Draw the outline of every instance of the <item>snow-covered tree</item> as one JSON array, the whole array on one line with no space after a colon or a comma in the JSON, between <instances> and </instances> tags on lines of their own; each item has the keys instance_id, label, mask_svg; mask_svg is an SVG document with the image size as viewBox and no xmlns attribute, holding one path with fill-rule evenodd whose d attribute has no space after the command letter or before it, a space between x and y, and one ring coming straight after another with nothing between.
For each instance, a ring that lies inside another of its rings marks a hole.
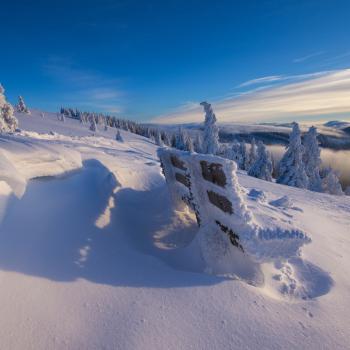
<instances>
[{"instance_id":1,"label":"snow-covered tree","mask_svg":"<svg viewBox=\"0 0 350 350\"><path fill-rule=\"evenodd\" d=\"M91 120L89 129L94 132L98 131L97 130L97 127L96 122L94 117L92 117Z\"/></svg>"},{"instance_id":2,"label":"snow-covered tree","mask_svg":"<svg viewBox=\"0 0 350 350\"><path fill-rule=\"evenodd\" d=\"M248 157L248 160L249 164L247 169L245 170L249 170L250 167L254 164L257 159L258 155L257 154L257 148L256 143L254 137L251 141Z\"/></svg>"},{"instance_id":3,"label":"snow-covered tree","mask_svg":"<svg viewBox=\"0 0 350 350\"><path fill-rule=\"evenodd\" d=\"M158 130L156 130L155 133L155 141L156 145L160 146L160 147L164 146L164 144L162 140L160 131Z\"/></svg>"},{"instance_id":4,"label":"snow-covered tree","mask_svg":"<svg viewBox=\"0 0 350 350\"><path fill-rule=\"evenodd\" d=\"M185 150L188 151L193 152L194 150L193 142L191 136L187 133L184 135L186 136L185 141Z\"/></svg>"},{"instance_id":5,"label":"snow-covered tree","mask_svg":"<svg viewBox=\"0 0 350 350\"><path fill-rule=\"evenodd\" d=\"M243 170L247 170L248 168L248 158L246 146L245 142L244 140L240 142L238 157L238 167Z\"/></svg>"},{"instance_id":6,"label":"snow-covered tree","mask_svg":"<svg viewBox=\"0 0 350 350\"><path fill-rule=\"evenodd\" d=\"M293 129L289 137L289 144L286 151L279 164L279 176L277 182L281 184L302 188L308 188L308 179L303 161L304 148L301 142L301 134L300 129L298 123L293 123Z\"/></svg>"},{"instance_id":7,"label":"snow-covered tree","mask_svg":"<svg viewBox=\"0 0 350 350\"><path fill-rule=\"evenodd\" d=\"M202 138L200 132L198 132L197 131L196 136L193 143L194 151L198 153L202 153Z\"/></svg>"},{"instance_id":8,"label":"snow-covered tree","mask_svg":"<svg viewBox=\"0 0 350 350\"><path fill-rule=\"evenodd\" d=\"M23 113L30 114L30 112L27 107L22 96L19 96L18 99L18 103L16 107L17 111L18 112Z\"/></svg>"},{"instance_id":9,"label":"snow-covered tree","mask_svg":"<svg viewBox=\"0 0 350 350\"><path fill-rule=\"evenodd\" d=\"M115 137L116 141L123 142L124 141L119 130L118 129Z\"/></svg>"},{"instance_id":10,"label":"snow-covered tree","mask_svg":"<svg viewBox=\"0 0 350 350\"><path fill-rule=\"evenodd\" d=\"M182 127L179 127L178 131L175 137L175 148L179 149L180 150L186 150L186 137L185 132Z\"/></svg>"},{"instance_id":11,"label":"snow-covered tree","mask_svg":"<svg viewBox=\"0 0 350 350\"><path fill-rule=\"evenodd\" d=\"M45 118L45 115L42 111L40 114L41 118Z\"/></svg>"},{"instance_id":12,"label":"snow-covered tree","mask_svg":"<svg viewBox=\"0 0 350 350\"><path fill-rule=\"evenodd\" d=\"M238 164L240 160L240 143L236 140L234 140L231 146L227 148L225 153L225 157L236 162L238 166Z\"/></svg>"},{"instance_id":13,"label":"snow-covered tree","mask_svg":"<svg viewBox=\"0 0 350 350\"><path fill-rule=\"evenodd\" d=\"M267 150L264 144L260 141L258 143L257 155L257 159L256 160L251 166L248 172L248 175L268 181L272 181L272 175L273 167L270 154Z\"/></svg>"},{"instance_id":14,"label":"snow-covered tree","mask_svg":"<svg viewBox=\"0 0 350 350\"><path fill-rule=\"evenodd\" d=\"M336 195L342 195L344 194L342 190L342 189L337 172L335 171L330 167L327 167L322 169L320 173L322 182L322 192L331 194Z\"/></svg>"},{"instance_id":15,"label":"snow-covered tree","mask_svg":"<svg viewBox=\"0 0 350 350\"><path fill-rule=\"evenodd\" d=\"M12 105L7 102L4 94L5 90L0 83L0 132L13 132L18 126L18 121L15 117L14 115L14 111Z\"/></svg>"},{"instance_id":16,"label":"snow-covered tree","mask_svg":"<svg viewBox=\"0 0 350 350\"><path fill-rule=\"evenodd\" d=\"M165 145L170 146L171 146L171 140L169 134L167 132L163 131L162 134L162 139Z\"/></svg>"},{"instance_id":17,"label":"snow-covered tree","mask_svg":"<svg viewBox=\"0 0 350 350\"><path fill-rule=\"evenodd\" d=\"M200 103L204 108L205 113L204 130L202 148L202 153L207 154L216 154L219 149L219 131L216 122L217 120L210 103L204 102Z\"/></svg>"},{"instance_id":18,"label":"snow-covered tree","mask_svg":"<svg viewBox=\"0 0 350 350\"><path fill-rule=\"evenodd\" d=\"M345 192L344 190L345 195L350 196L350 186L348 186L345 190Z\"/></svg>"},{"instance_id":19,"label":"snow-covered tree","mask_svg":"<svg viewBox=\"0 0 350 350\"><path fill-rule=\"evenodd\" d=\"M309 183L309 189L313 191L322 192L322 183L320 175L320 168L321 164L320 151L318 144L317 137L317 130L313 125L305 135L303 144L304 146L303 161L305 165L305 170L308 177Z\"/></svg>"},{"instance_id":20,"label":"snow-covered tree","mask_svg":"<svg viewBox=\"0 0 350 350\"><path fill-rule=\"evenodd\" d=\"M108 131L108 125L106 123L104 126L104 130L105 132Z\"/></svg>"}]
</instances>

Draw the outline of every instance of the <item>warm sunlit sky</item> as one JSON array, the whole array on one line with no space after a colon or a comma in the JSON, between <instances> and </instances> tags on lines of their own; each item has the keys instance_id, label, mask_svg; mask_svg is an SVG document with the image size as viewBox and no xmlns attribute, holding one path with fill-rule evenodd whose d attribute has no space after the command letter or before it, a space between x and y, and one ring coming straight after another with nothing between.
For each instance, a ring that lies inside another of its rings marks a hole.
<instances>
[{"instance_id":1,"label":"warm sunlit sky","mask_svg":"<svg viewBox=\"0 0 350 350\"><path fill-rule=\"evenodd\" d=\"M0 82L4 85L8 98L14 103L18 94L22 94L29 106L54 111L62 105L94 111L106 112L142 121L173 122L192 122L203 118L197 103L206 100L213 103L219 121L281 121L295 119L321 119L348 118L350 110L350 57L350 2L339 0L319 0L193 1L189 0L159 1L78 0L44 1L0 1Z\"/></svg>"}]
</instances>

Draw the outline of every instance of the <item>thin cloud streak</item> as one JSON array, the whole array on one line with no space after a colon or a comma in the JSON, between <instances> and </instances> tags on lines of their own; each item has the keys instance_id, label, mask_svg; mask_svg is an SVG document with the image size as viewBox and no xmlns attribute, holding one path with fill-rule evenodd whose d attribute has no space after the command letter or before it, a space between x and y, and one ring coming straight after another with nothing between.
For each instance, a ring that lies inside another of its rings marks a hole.
<instances>
[{"instance_id":1,"label":"thin cloud streak","mask_svg":"<svg viewBox=\"0 0 350 350\"><path fill-rule=\"evenodd\" d=\"M118 79L109 79L95 72L83 70L76 67L72 61L68 59L60 57L51 57L43 67L45 73L52 79L64 87L66 87L69 94L65 94L65 102L76 107L88 108L99 111L114 113L122 112L121 101L124 94L117 86L121 83Z\"/></svg>"},{"instance_id":2,"label":"thin cloud streak","mask_svg":"<svg viewBox=\"0 0 350 350\"><path fill-rule=\"evenodd\" d=\"M344 69L342 70L321 72L310 74L289 77L284 84L270 87L264 89L248 91L243 94L216 101L212 103L217 116L220 122L231 122L282 121L289 118L302 118L306 116L310 117L341 113L350 113L350 69ZM178 110L168 114L153 119L153 122L162 123L180 123L197 122L203 120L203 113L200 106L192 106L184 110Z\"/></svg>"},{"instance_id":3,"label":"thin cloud streak","mask_svg":"<svg viewBox=\"0 0 350 350\"><path fill-rule=\"evenodd\" d=\"M312 53L308 55L298 58L295 58L293 61L293 63L301 63L306 61L310 59L321 55L325 53L324 51L320 51L318 52Z\"/></svg>"}]
</instances>

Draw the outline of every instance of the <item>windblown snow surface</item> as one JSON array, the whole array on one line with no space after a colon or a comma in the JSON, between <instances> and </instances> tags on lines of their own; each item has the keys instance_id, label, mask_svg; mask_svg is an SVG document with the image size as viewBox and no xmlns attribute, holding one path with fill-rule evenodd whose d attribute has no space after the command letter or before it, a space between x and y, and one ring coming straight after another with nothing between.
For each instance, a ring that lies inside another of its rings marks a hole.
<instances>
[{"instance_id":1,"label":"windblown snow surface","mask_svg":"<svg viewBox=\"0 0 350 350\"><path fill-rule=\"evenodd\" d=\"M58 121L55 115L47 113L43 119L37 111L29 115L18 115L21 131L13 135L0 135L0 349L299 349L350 349L350 198L315 193L266 182L248 176L240 171L238 175L239 183L246 189L244 199L254 214L271 220L271 224L286 223L306 232L312 241L302 248L301 255L287 261L277 261L260 265L255 279L247 279L242 263L232 263L232 270L223 276L209 274L197 248L191 243L198 230L190 212L178 212L173 209L156 154L157 148L150 140L122 131L123 143L114 140L116 129L93 133L75 120Z\"/></svg>"}]
</instances>

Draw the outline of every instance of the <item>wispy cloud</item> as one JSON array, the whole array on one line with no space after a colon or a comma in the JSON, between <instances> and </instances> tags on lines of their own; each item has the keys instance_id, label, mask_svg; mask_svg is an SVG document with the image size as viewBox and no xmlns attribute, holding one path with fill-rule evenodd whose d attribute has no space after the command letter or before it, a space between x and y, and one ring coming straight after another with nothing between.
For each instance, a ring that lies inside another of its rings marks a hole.
<instances>
[{"instance_id":1,"label":"wispy cloud","mask_svg":"<svg viewBox=\"0 0 350 350\"><path fill-rule=\"evenodd\" d=\"M254 85L262 84L279 81L283 79L283 76L278 75L276 76L268 76L250 80L243 83L238 86L239 87L246 87Z\"/></svg>"},{"instance_id":2,"label":"wispy cloud","mask_svg":"<svg viewBox=\"0 0 350 350\"><path fill-rule=\"evenodd\" d=\"M219 100L213 102L213 106L219 121L223 122L236 121L242 122L261 121L271 121L282 120L293 118L297 119L316 116L322 116L339 113L350 113L350 100L349 96L350 86L350 69L344 69L342 70L326 71L309 74L288 76L280 77L278 85L260 89L253 89L249 91ZM199 105L192 105L185 109L179 110L154 118L153 122L174 123L182 123L200 121L203 119L203 112Z\"/></svg>"},{"instance_id":3,"label":"wispy cloud","mask_svg":"<svg viewBox=\"0 0 350 350\"><path fill-rule=\"evenodd\" d=\"M310 59L321 55L325 53L324 51L317 51L319 52L315 52L298 58L296 58L292 61L295 63L301 63L306 61Z\"/></svg>"},{"instance_id":4,"label":"wispy cloud","mask_svg":"<svg viewBox=\"0 0 350 350\"><path fill-rule=\"evenodd\" d=\"M114 79L108 78L96 72L85 70L78 67L70 59L59 57L50 57L48 61L43 66L44 72L52 79L62 87L63 91L66 87L67 91L64 95L62 103L66 103L76 107L89 108L93 110L114 113L122 111L122 99L125 93L119 88L120 82L118 79Z\"/></svg>"}]
</instances>

